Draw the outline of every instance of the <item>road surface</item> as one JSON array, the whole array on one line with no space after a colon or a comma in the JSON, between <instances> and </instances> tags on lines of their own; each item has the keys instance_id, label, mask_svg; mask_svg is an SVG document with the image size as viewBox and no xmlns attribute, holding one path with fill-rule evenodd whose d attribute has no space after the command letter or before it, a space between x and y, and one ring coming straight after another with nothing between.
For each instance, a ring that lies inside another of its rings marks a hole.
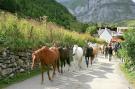
<instances>
[{"instance_id":1,"label":"road surface","mask_svg":"<svg viewBox=\"0 0 135 89\"><path fill-rule=\"evenodd\" d=\"M45 79L44 84L41 85L41 75L37 75L37 76L31 78L24 81L10 86L5 89L132 89L129 84L125 79L122 73L120 72L119 67L119 60L116 60L115 58L110 62L101 55L96 58L99 60L94 63L93 67L86 68L84 60L82 64L84 69L73 71L71 67L69 72L66 68L65 70L66 71L62 74L57 73L53 80L54 81L49 81L45 72L44 76L45 74Z\"/></svg>"}]
</instances>

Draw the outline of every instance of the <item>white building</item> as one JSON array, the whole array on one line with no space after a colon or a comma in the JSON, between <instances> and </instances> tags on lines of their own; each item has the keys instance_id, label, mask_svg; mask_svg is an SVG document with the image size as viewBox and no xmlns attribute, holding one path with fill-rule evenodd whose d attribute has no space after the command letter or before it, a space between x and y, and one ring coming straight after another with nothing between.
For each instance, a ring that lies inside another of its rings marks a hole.
<instances>
[{"instance_id":1,"label":"white building","mask_svg":"<svg viewBox=\"0 0 135 89\"><path fill-rule=\"evenodd\" d=\"M117 27L117 35L119 36L123 35L123 33L127 31L129 29L134 29L135 27Z\"/></svg>"},{"instance_id":2,"label":"white building","mask_svg":"<svg viewBox=\"0 0 135 89\"><path fill-rule=\"evenodd\" d=\"M106 29L99 29L98 34L99 34L99 38L104 40L108 43L110 43L110 42L112 38L112 31L111 33L110 29L104 28Z\"/></svg>"},{"instance_id":3,"label":"white building","mask_svg":"<svg viewBox=\"0 0 135 89\"><path fill-rule=\"evenodd\" d=\"M117 31L118 33L122 33L126 30L130 28L128 27L117 27Z\"/></svg>"},{"instance_id":4,"label":"white building","mask_svg":"<svg viewBox=\"0 0 135 89\"><path fill-rule=\"evenodd\" d=\"M119 36L123 35L123 32L129 29L127 28L129 27L117 27L117 35Z\"/></svg>"}]
</instances>

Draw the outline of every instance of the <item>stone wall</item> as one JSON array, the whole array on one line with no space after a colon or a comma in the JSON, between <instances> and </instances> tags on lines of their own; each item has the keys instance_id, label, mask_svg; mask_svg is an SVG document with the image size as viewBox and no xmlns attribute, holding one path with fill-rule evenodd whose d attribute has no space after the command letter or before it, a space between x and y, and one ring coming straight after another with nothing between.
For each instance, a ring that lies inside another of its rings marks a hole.
<instances>
[{"instance_id":1,"label":"stone wall","mask_svg":"<svg viewBox=\"0 0 135 89\"><path fill-rule=\"evenodd\" d=\"M14 52L8 49L6 49L0 52L0 80L5 78L12 77L17 73L21 72L25 72L26 70L28 73L31 67L31 52L33 52L29 50L22 52Z\"/></svg>"}]
</instances>

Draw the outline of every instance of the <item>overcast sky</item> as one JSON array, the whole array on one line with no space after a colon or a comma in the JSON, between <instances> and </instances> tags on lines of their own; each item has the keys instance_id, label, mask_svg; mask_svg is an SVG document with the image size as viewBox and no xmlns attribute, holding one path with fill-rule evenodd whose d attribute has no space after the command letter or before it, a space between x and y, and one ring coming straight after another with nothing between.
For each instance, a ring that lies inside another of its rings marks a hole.
<instances>
[{"instance_id":1,"label":"overcast sky","mask_svg":"<svg viewBox=\"0 0 135 89\"><path fill-rule=\"evenodd\" d=\"M135 0L131 0L134 2L135 2Z\"/></svg>"}]
</instances>

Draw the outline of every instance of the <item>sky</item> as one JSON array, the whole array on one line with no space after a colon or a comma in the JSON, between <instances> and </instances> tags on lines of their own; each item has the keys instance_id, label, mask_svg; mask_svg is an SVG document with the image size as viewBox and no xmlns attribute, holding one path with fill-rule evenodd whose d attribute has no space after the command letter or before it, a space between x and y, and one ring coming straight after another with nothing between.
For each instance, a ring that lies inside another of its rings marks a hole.
<instances>
[{"instance_id":1,"label":"sky","mask_svg":"<svg viewBox=\"0 0 135 89\"><path fill-rule=\"evenodd\" d=\"M135 0L131 0L134 2L135 2Z\"/></svg>"}]
</instances>

